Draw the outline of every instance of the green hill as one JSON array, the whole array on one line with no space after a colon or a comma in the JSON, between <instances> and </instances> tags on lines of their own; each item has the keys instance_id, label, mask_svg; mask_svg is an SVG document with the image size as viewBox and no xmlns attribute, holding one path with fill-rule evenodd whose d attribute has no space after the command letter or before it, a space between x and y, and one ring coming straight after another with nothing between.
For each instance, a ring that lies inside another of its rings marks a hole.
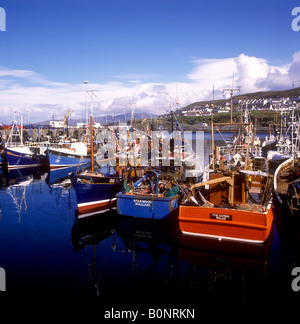
<instances>
[{"instance_id":1,"label":"green hill","mask_svg":"<svg viewBox=\"0 0 300 324\"><path fill-rule=\"evenodd\" d=\"M286 90L272 91L267 91L263 92L263 91L251 93L249 93L233 96L233 101L235 101L239 98L243 97L245 99L255 99L282 98L286 98L299 97L300 95L300 87L291 89ZM179 110L193 109L193 107L206 105L206 104L210 105L214 103L214 105L218 106L219 105L224 105L227 101L228 103L229 99L225 99L211 100L201 101L192 103L184 107L179 109Z\"/></svg>"},{"instance_id":2,"label":"green hill","mask_svg":"<svg viewBox=\"0 0 300 324\"><path fill-rule=\"evenodd\" d=\"M252 121L257 120L257 126L268 128L270 123L278 122L280 118L280 112L269 109L273 105L272 109L276 106L275 101L280 102L280 99L286 98L278 105L282 108L288 108L292 105L294 101L300 102L300 87L292 89L277 91L272 91L249 93L238 95L233 97L233 122L240 122L241 118L240 106L239 99L243 98L245 102L247 99L248 101L249 116ZM226 112L218 113L224 108L226 104L230 103L230 99L228 99L211 100L196 102L190 104L176 111L175 114L177 120L183 128L191 130L197 129L205 124L210 125L211 123L211 116L210 112L203 113L203 107L209 107L213 104L215 108L214 110L213 117L215 123L225 123L230 121L230 113ZM166 126L171 123L171 117L169 113L163 116L160 116L162 123ZM199 110L198 115L189 115L185 113L194 109ZM300 112L297 108L296 116ZM260 103L256 103L259 101L253 99L260 99ZM243 105L243 110L245 109L245 105Z\"/></svg>"}]
</instances>

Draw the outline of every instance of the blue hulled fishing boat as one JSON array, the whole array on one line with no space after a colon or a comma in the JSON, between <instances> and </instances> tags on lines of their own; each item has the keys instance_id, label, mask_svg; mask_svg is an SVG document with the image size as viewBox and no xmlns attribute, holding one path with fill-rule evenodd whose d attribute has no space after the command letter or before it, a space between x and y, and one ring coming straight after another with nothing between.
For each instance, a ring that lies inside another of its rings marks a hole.
<instances>
[{"instance_id":1,"label":"blue hulled fishing boat","mask_svg":"<svg viewBox=\"0 0 300 324\"><path fill-rule=\"evenodd\" d=\"M88 171L72 173L72 180L75 190L77 199L78 217L79 218L87 217L102 213L116 208L116 195L122 188L122 174L119 176L114 168L110 169L109 165L100 167L100 169L96 170L94 168L94 151L93 128L93 117L91 112L90 122L91 128L91 157L89 160L92 168Z\"/></svg>"},{"instance_id":2,"label":"blue hulled fishing boat","mask_svg":"<svg viewBox=\"0 0 300 324\"><path fill-rule=\"evenodd\" d=\"M123 183L121 178L117 176L109 175L105 175L100 173L90 172L83 173L77 174L72 173L72 181L75 189L77 200L78 218L88 217L98 213L105 212L111 209L116 209L116 195L122 188Z\"/></svg>"},{"instance_id":3,"label":"blue hulled fishing boat","mask_svg":"<svg viewBox=\"0 0 300 324\"><path fill-rule=\"evenodd\" d=\"M132 190L124 180L124 191L117 194L117 210L120 215L152 219L162 219L167 218L176 211L178 210L179 202L181 196L179 187L176 180L177 178L174 173L170 178L170 174L160 173L152 170L147 172L144 176L134 183Z\"/></svg>"},{"instance_id":4,"label":"blue hulled fishing boat","mask_svg":"<svg viewBox=\"0 0 300 324\"><path fill-rule=\"evenodd\" d=\"M57 148L52 147L47 148L46 155L48 156L49 160L50 169L54 169L59 168L68 167L89 166L91 162L91 157L87 153L87 144L80 142L76 142L74 143L66 144L62 144L61 147L55 147Z\"/></svg>"},{"instance_id":5,"label":"blue hulled fishing boat","mask_svg":"<svg viewBox=\"0 0 300 324\"><path fill-rule=\"evenodd\" d=\"M9 169L38 167L44 165L48 164L47 156L41 152L40 148L32 148L24 146L16 147L18 146L14 147L9 147L5 149L6 159L7 165Z\"/></svg>"},{"instance_id":6,"label":"blue hulled fishing boat","mask_svg":"<svg viewBox=\"0 0 300 324\"><path fill-rule=\"evenodd\" d=\"M9 169L14 169L27 168L38 167L44 165L48 163L47 157L44 152L46 149L39 146L34 146L24 145L23 140L23 123L21 117L21 123L20 127L16 119L16 112L14 112L14 119L9 136L7 143L5 145L5 160Z\"/></svg>"}]
</instances>

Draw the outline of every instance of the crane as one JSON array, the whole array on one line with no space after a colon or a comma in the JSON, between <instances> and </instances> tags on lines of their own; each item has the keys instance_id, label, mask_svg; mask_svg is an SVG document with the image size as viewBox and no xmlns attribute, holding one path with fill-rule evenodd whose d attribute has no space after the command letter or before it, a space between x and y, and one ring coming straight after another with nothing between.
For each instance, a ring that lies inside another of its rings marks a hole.
<instances>
[{"instance_id":1,"label":"crane","mask_svg":"<svg viewBox=\"0 0 300 324\"><path fill-rule=\"evenodd\" d=\"M67 126L69 114L70 114L71 111L70 108L64 118L63 122L65 126Z\"/></svg>"}]
</instances>

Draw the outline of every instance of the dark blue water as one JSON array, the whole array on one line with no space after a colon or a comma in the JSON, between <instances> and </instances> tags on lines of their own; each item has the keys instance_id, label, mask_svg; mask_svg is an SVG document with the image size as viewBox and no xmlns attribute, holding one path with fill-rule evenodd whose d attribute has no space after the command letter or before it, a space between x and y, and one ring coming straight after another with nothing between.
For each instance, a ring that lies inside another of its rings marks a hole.
<instances>
[{"instance_id":1,"label":"dark blue water","mask_svg":"<svg viewBox=\"0 0 300 324\"><path fill-rule=\"evenodd\" d=\"M256 304L266 302L291 301L299 299L300 292L293 291L291 284L294 277L290 274L293 268L300 265L299 259L300 245L296 230L280 239L275 225L270 249L256 249L246 246L229 245L222 241L213 246L210 241L200 240L184 240L180 235L176 218L166 221L154 221L140 220L118 216L115 212L100 214L92 220L76 221L76 199L74 190L69 179L58 182L51 182L51 175L41 170L22 172L2 172L0 195L0 266L6 271L6 292L0 292L1 296L32 296L37 297L62 296L93 297L111 305L155 305L161 307L169 305L198 305L220 303Z\"/></svg>"}]
</instances>

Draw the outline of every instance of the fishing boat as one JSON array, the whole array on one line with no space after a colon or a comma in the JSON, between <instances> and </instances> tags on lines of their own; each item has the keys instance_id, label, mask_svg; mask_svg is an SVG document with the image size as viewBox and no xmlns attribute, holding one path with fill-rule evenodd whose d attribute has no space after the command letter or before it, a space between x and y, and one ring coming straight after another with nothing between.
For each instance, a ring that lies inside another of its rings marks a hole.
<instances>
[{"instance_id":1,"label":"fishing boat","mask_svg":"<svg viewBox=\"0 0 300 324\"><path fill-rule=\"evenodd\" d=\"M57 122L60 126L65 126L67 134L63 136L59 136L57 143L46 144L47 148L46 154L47 154L49 161L49 166L50 170L61 168L71 168L71 171L75 172L77 167L82 166L88 166L91 161L90 154L88 154L88 144L85 142L76 141L69 137L68 128L69 113L72 111L69 109L63 121L59 122L51 121L50 124L54 126L54 128Z\"/></svg>"},{"instance_id":2,"label":"fishing boat","mask_svg":"<svg viewBox=\"0 0 300 324\"><path fill-rule=\"evenodd\" d=\"M109 210L116 209L116 194L122 189L123 183L122 179L116 175L106 175L100 172L87 171L87 172L76 174L72 172L72 179L75 189L77 200L78 218L82 218L109 211Z\"/></svg>"},{"instance_id":3,"label":"fishing boat","mask_svg":"<svg viewBox=\"0 0 300 324\"><path fill-rule=\"evenodd\" d=\"M6 162L5 147L5 143L3 141L1 134L0 135L0 168L6 166Z\"/></svg>"},{"instance_id":4,"label":"fishing boat","mask_svg":"<svg viewBox=\"0 0 300 324\"><path fill-rule=\"evenodd\" d=\"M0 168L2 168L6 166L6 160L5 153L0 153Z\"/></svg>"},{"instance_id":5,"label":"fishing boat","mask_svg":"<svg viewBox=\"0 0 300 324\"><path fill-rule=\"evenodd\" d=\"M295 155L299 150L300 145L299 138L300 132L299 124L300 126L299 120L296 120L295 111L295 107L290 107L288 111L281 111L281 119L280 123L269 124L269 126L273 125L280 126L280 129L275 130L275 134L270 134L262 144L263 155L267 158L269 167L269 171L274 173L277 168L281 164ZM289 117L289 122L287 122L287 117Z\"/></svg>"},{"instance_id":6,"label":"fishing boat","mask_svg":"<svg viewBox=\"0 0 300 324\"><path fill-rule=\"evenodd\" d=\"M271 232L273 220L273 211L270 196L271 181L267 174L255 175L262 180L255 183L251 180L251 188L248 174L237 171L229 171L220 173L212 172L210 175L210 180L196 184L190 188L190 196L188 200L179 207L179 225L181 233L196 236L215 238L220 240L225 239L235 241L254 243L263 243L268 239ZM261 197L260 201L255 200L253 193ZM207 195L207 200L203 193L205 186Z\"/></svg>"},{"instance_id":7,"label":"fishing boat","mask_svg":"<svg viewBox=\"0 0 300 324\"><path fill-rule=\"evenodd\" d=\"M264 244L270 236L273 222L273 213L271 195L272 178L263 170L254 169L257 165L256 160L253 156L254 140L255 133L252 130L252 123L247 121L239 123L231 123L214 124L212 115L212 154L210 166L212 168L207 172L206 179L199 183L191 185L188 189L187 197L183 203L179 208L179 225L181 232L185 235L251 243L258 244ZM234 125L239 128L242 128L247 135L242 143L235 143L243 146L244 152L237 150L234 142L232 145L227 145L227 152L220 154L221 150L214 145L214 125L220 126L227 125Z\"/></svg>"},{"instance_id":8,"label":"fishing boat","mask_svg":"<svg viewBox=\"0 0 300 324\"><path fill-rule=\"evenodd\" d=\"M300 232L300 160L298 156L293 156L281 164L276 170L274 176L273 203L277 218L277 224L278 232L295 231Z\"/></svg>"},{"instance_id":9,"label":"fishing boat","mask_svg":"<svg viewBox=\"0 0 300 324\"><path fill-rule=\"evenodd\" d=\"M99 168L95 171L94 160L94 143L93 120L92 102L91 104L90 128L91 144L91 155L90 164L91 168L86 170L83 172L73 172L71 177L76 193L78 214L78 218L83 218L100 214L116 208L116 195L122 188L123 183L122 180L122 174L117 173L115 168L110 168L108 164ZM109 163L109 159L105 159L107 163Z\"/></svg>"},{"instance_id":10,"label":"fishing boat","mask_svg":"<svg viewBox=\"0 0 300 324\"><path fill-rule=\"evenodd\" d=\"M119 215L152 219L164 219L169 217L177 211L179 206L181 196L180 189L177 181L180 172L176 171L175 173L167 173L156 170L150 170L146 172L147 173L133 184L131 189L125 180L124 183L124 191L117 194L117 208Z\"/></svg>"},{"instance_id":11,"label":"fishing boat","mask_svg":"<svg viewBox=\"0 0 300 324\"><path fill-rule=\"evenodd\" d=\"M122 190L123 186L123 178L128 161L134 160L132 164L138 164L131 156L128 143L128 136L129 130L127 125L122 126L117 129L103 129L96 135L96 143L98 147L97 153L95 153L93 135L93 117L91 108L91 136L91 168L82 172L73 172L72 177L77 199L78 214L78 218L96 216L107 211L116 209L116 194ZM135 181L137 172L130 170L129 178Z\"/></svg>"},{"instance_id":12,"label":"fishing boat","mask_svg":"<svg viewBox=\"0 0 300 324\"><path fill-rule=\"evenodd\" d=\"M49 162L50 169L69 167L88 166L91 162L91 158L87 151L87 145L82 142L74 142L70 143L63 143L56 147L47 147L46 152Z\"/></svg>"},{"instance_id":13,"label":"fishing boat","mask_svg":"<svg viewBox=\"0 0 300 324\"><path fill-rule=\"evenodd\" d=\"M15 169L37 167L42 166L47 164L48 162L47 156L45 154L45 149L41 147L37 147L27 146L23 143L23 133L22 118L21 121L21 127L16 120L16 111L14 114L14 119L10 134L7 142L5 146L5 158L7 165L8 169Z\"/></svg>"},{"instance_id":14,"label":"fishing boat","mask_svg":"<svg viewBox=\"0 0 300 324\"><path fill-rule=\"evenodd\" d=\"M25 146L21 146L11 147L12 146L5 148L6 160L8 168L9 169L15 169L26 168L37 167L48 164L47 163L47 156L39 149L41 148L33 148Z\"/></svg>"}]
</instances>

